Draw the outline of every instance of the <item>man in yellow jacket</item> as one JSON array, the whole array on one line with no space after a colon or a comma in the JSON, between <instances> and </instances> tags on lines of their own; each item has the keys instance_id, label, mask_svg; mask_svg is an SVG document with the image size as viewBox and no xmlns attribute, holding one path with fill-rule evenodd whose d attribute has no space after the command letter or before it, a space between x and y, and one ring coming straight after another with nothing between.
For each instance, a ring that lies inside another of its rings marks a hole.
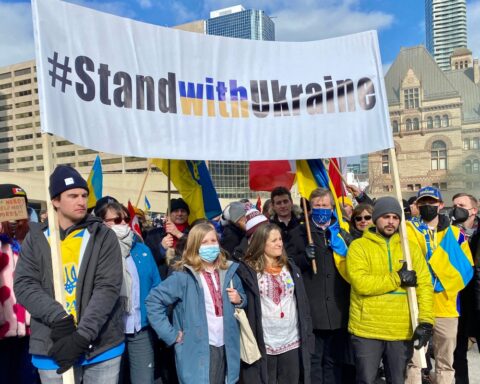
<instances>
[{"instance_id":1,"label":"man in yellow jacket","mask_svg":"<svg viewBox=\"0 0 480 384\"><path fill-rule=\"evenodd\" d=\"M374 383L378 367L382 358L386 359L387 376L392 384L404 384L406 367L412 356L414 344L417 349L426 345L432 333L433 321L433 292L431 280L427 265L418 245L409 243L413 267L413 270L407 270L401 248L401 241L398 230L403 210L397 200L391 197L383 197L378 199L374 207L372 218L375 225L367 230L362 237L352 242L346 256L347 271L351 285L349 331L352 335L352 342L355 354L355 361L357 378L356 382L366 384ZM406 289L408 287L416 287L419 312L417 328L413 331L410 319L410 313Z\"/></svg>"},{"instance_id":2,"label":"man in yellow jacket","mask_svg":"<svg viewBox=\"0 0 480 384\"><path fill-rule=\"evenodd\" d=\"M458 323L459 312L457 296L460 291L466 286L473 276L473 262L467 239L458 227L452 226L448 218L443 215L439 215L439 211L444 206L440 192L436 187L428 186L418 190L416 203L420 216L407 223L408 238L419 245L428 264L433 285L433 308L435 323L432 342L435 359L435 383L440 384L452 384L455 374L453 365ZM408 369L408 384L416 384L421 376L418 359L415 355Z\"/></svg>"}]
</instances>

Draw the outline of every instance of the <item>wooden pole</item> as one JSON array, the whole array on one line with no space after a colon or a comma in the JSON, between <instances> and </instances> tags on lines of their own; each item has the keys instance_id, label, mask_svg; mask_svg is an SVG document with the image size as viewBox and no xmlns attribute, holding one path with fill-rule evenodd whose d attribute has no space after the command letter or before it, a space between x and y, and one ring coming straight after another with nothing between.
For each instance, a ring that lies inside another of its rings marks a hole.
<instances>
[{"instance_id":1,"label":"wooden pole","mask_svg":"<svg viewBox=\"0 0 480 384\"><path fill-rule=\"evenodd\" d=\"M167 218L170 213L171 207L170 202L171 204L171 161L169 158L167 161L167 167L168 173L167 178L168 182L167 187Z\"/></svg>"},{"instance_id":2,"label":"wooden pole","mask_svg":"<svg viewBox=\"0 0 480 384\"><path fill-rule=\"evenodd\" d=\"M65 293L63 279L63 268L60 243L58 217L50 198L48 186L49 186L49 177L53 170L50 134L44 133L42 135L42 139L44 170L44 177L46 193L46 202L47 208L50 244L54 291L55 300L59 302L66 309ZM74 376L73 369L71 368L63 374L63 384L74 384Z\"/></svg>"},{"instance_id":3,"label":"wooden pole","mask_svg":"<svg viewBox=\"0 0 480 384\"><path fill-rule=\"evenodd\" d=\"M332 164L334 168L337 172L341 178L344 184L348 186L348 182L347 181L340 170L339 169L335 162L329 160L329 164Z\"/></svg>"},{"instance_id":4,"label":"wooden pole","mask_svg":"<svg viewBox=\"0 0 480 384\"><path fill-rule=\"evenodd\" d=\"M403 256L409 270L412 270L412 263L408 244L407 231L404 212L402 208L402 216L400 223L399 231ZM401 188L397 162L395 148L390 148L389 151L392 167L392 171L395 193L401 207L403 207L403 204L401 192ZM418 324L418 305L415 287L406 287L410 311L411 324L414 331ZM422 369L427 367L425 355L425 350L423 347L417 351L420 361Z\"/></svg>"},{"instance_id":5,"label":"wooden pole","mask_svg":"<svg viewBox=\"0 0 480 384\"><path fill-rule=\"evenodd\" d=\"M150 161L148 161L147 166L147 170L143 181L139 192L135 206L137 209L140 202L141 196L143 192L145 185L151 169L151 165Z\"/></svg>"},{"instance_id":6,"label":"wooden pole","mask_svg":"<svg viewBox=\"0 0 480 384\"><path fill-rule=\"evenodd\" d=\"M306 229L307 233L308 244L310 245L314 243L312 238L310 226L308 213L307 209L306 200L305 198L302 198L302 204L304 213ZM317 268L316 261L315 259L311 260L311 261L314 274L317 274Z\"/></svg>"}]
</instances>

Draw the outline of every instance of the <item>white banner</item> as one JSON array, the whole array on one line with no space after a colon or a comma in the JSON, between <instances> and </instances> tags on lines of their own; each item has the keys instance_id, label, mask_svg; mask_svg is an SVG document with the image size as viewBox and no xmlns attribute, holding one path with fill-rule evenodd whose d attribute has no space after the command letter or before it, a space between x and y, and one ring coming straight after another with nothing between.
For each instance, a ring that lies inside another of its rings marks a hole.
<instances>
[{"instance_id":1,"label":"white banner","mask_svg":"<svg viewBox=\"0 0 480 384\"><path fill-rule=\"evenodd\" d=\"M151 25L114 16L57 0L32 0L42 129L83 146L103 152L133 156L204 160L262 160L343 157L372 152L393 146L376 31L372 31L327 40L308 42L271 42L234 39L192 33Z\"/></svg>"}]
</instances>

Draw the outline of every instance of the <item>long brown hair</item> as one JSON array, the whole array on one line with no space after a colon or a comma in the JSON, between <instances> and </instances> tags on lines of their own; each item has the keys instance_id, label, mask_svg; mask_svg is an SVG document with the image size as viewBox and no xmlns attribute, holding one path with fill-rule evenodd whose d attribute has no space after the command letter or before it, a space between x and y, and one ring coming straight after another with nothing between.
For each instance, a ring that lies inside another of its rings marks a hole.
<instances>
[{"instance_id":1,"label":"long brown hair","mask_svg":"<svg viewBox=\"0 0 480 384\"><path fill-rule=\"evenodd\" d=\"M263 273L266 265L264 252L266 243L272 231L276 230L281 234L280 228L276 224L268 223L267 224L260 226L253 234L244 258L245 263L257 272ZM281 267L287 265L288 258L284 248L282 250L282 255L278 259L277 264Z\"/></svg>"},{"instance_id":2,"label":"long brown hair","mask_svg":"<svg viewBox=\"0 0 480 384\"><path fill-rule=\"evenodd\" d=\"M1 225L0 233L4 233L12 239L16 239L20 244L24 240L29 230L29 223L28 219L24 219L20 220L16 220L16 228L10 222L6 221L2 222Z\"/></svg>"},{"instance_id":3,"label":"long brown hair","mask_svg":"<svg viewBox=\"0 0 480 384\"><path fill-rule=\"evenodd\" d=\"M208 223L199 223L192 228L188 234L186 243L181 260L174 264L174 268L177 270L182 270L187 265L191 267L196 271L200 271L203 267L203 262L199 255L199 249L203 240L208 233L213 231L219 239L212 224ZM222 250L220 253L215 263L219 269L226 269L228 268L226 256Z\"/></svg>"}]
</instances>

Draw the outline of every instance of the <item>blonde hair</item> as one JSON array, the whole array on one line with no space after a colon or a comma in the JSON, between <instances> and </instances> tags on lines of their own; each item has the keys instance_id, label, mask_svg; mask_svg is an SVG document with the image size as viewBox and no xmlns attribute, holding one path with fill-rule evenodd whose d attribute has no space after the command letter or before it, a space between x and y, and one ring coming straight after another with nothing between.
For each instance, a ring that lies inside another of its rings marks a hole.
<instances>
[{"instance_id":1,"label":"blonde hair","mask_svg":"<svg viewBox=\"0 0 480 384\"><path fill-rule=\"evenodd\" d=\"M266 267L265 258L265 246L271 232L277 230L281 236L281 229L276 224L268 223L258 228L253 234L244 258L245 263L257 272L259 273L263 273ZM277 261L277 265L281 267L287 265L288 258L284 248L282 250L282 254Z\"/></svg>"},{"instance_id":2,"label":"blonde hair","mask_svg":"<svg viewBox=\"0 0 480 384\"><path fill-rule=\"evenodd\" d=\"M182 258L173 266L177 270L182 270L187 265L191 267L197 272L203 269L203 262L199 255L199 249L203 240L208 233L214 231L218 241L218 237L212 224L208 223L201 223L194 226L190 231L188 235L184 251L183 250ZM221 269L228 269L226 257L222 249L216 261L216 266Z\"/></svg>"}]
</instances>

